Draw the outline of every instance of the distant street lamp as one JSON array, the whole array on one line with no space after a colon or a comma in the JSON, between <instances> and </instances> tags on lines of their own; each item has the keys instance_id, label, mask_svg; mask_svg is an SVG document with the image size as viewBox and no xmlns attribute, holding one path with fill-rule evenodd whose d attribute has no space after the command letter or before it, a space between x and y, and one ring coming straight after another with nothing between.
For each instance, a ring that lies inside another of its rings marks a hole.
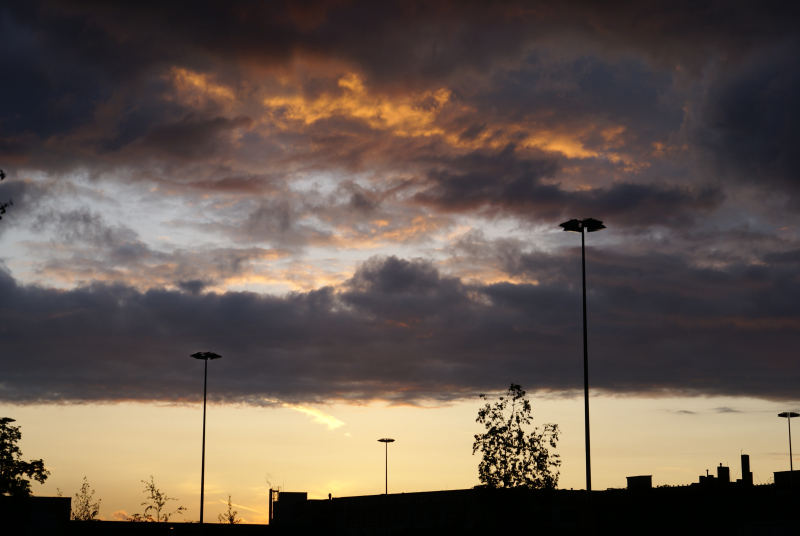
<instances>
[{"instance_id":1,"label":"distant street lamp","mask_svg":"<svg viewBox=\"0 0 800 536\"><path fill-rule=\"evenodd\" d=\"M200 523L204 523L204 474L205 452L206 409L207 389L207 370L208 360L217 359L223 357L213 352L198 352L191 355L194 359L204 360L204 386L202 442L201 469L201 484L200 507Z\"/></svg>"},{"instance_id":2,"label":"distant street lamp","mask_svg":"<svg viewBox=\"0 0 800 536\"><path fill-rule=\"evenodd\" d=\"M581 220L573 219L559 225L566 231L577 232L581 234L582 270L583 306L583 350L584 378L585 434L586 468L586 487L587 491L591 491L590 435L589 400L588 361L587 328L586 278L585 247L585 232L594 232L605 228L602 222L591 218Z\"/></svg>"},{"instance_id":3,"label":"distant street lamp","mask_svg":"<svg viewBox=\"0 0 800 536\"><path fill-rule=\"evenodd\" d=\"M395 439L389 438L381 438L377 440L385 444L385 495L388 495L388 444L395 441Z\"/></svg>"},{"instance_id":4,"label":"distant street lamp","mask_svg":"<svg viewBox=\"0 0 800 536\"><path fill-rule=\"evenodd\" d=\"M800 416L800 413L794 412L783 412L778 414L778 416L783 418L787 418L788 427L789 447L790 471L793 471L792 449L791 432L791 418Z\"/></svg>"}]
</instances>

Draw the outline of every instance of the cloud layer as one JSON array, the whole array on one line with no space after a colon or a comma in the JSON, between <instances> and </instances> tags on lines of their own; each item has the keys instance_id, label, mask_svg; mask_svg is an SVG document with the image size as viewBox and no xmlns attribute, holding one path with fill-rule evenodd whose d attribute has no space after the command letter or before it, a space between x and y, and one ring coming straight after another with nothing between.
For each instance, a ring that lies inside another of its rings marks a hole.
<instances>
[{"instance_id":1,"label":"cloud layer","mask_svg":"<svg viewBox=\"0 0 800 536\"><path fill-rule=\"evenodd\" d=\"M197 397L190 353L208 348L226 356L215 370L216 397L253 403L381 399L400 400L451 399L517 382L528 388L566 392L581 385L577 236L559 233L558 222L577 217L601 218L609 228L589 238L592 385L612 393L653 394L672 392L794 398L799 377L790 358L800 320L797 281L800 245L797 142L800 37L797 8L776 2L620 2L600 7L588 2L368 2L352 1L129 4L55 1L9 2L0 8L1 66L8 75L0 102L0 165L9 175L0 186L0 200L15 199L0 225L3 354L0 399L22 401L149 399L179 400Z\"/></svg>"},{"instance_id":2,"label":"cloud layer","mask_svg":"<svg viewBox=\"0 0 800 536\"><path fill-rule=\"evenodd\" d=\"M97 285L64 291L18 286L9 276L3 276L1 314L5 341L4 378L0 395L9 402L130 399L195 400L201 367L187 357L193 350L211 348L225 357L211 365L215 398L246 402L390 399L405 402L428 399L450 400L519 380L530 388L565 392L580 387L582 380L577 275L564 268L577 268L574 259L545 255L520 260L521 264L552 264L551 276L539 284L467 284L458 278L443 276L430 262L392 257L371 259L339 288L328 287L278 298L250 293L201 294L160 290L143 292L121 285ZM798 342L796 307L791 298L798 291L793 269L770 279L764 271L743 266L725 271L693 269L670 255L648 260L591 252L590 335L593 387L610 392L748 395L776 399L793 398L799 375L790 351Z\"/></svg>"}]
</instances>

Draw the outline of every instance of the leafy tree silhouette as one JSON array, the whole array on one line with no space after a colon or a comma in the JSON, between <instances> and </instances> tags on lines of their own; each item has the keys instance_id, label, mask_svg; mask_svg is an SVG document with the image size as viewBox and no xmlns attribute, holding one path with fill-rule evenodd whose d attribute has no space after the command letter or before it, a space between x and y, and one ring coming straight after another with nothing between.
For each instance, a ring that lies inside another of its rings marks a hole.
<instances>
[{"instance_id":1,"label":"leafy tree silhouette","mask_svg":"<svg viewBox=\"0 0 800 536\"><path fill-rule=\"evenodd\" d=\"M225 512L218 515L218 522L226 524L237 524L241 523L241 519L238 518L238 511L232 509L231 497L229 494L227 504L227 509Z\"/></svg>"},{"instance_id":2,"label":"leafy tree silhouette","mask_svg":"<svg viewBox=\"0 0 800 536\"><path fill-rule=\"evenodd\" d=\"M554 489L557 485L559 474L558 468L561 463L559 455L549 450L556 448L558 437L558 426L554 424L545 424L541 432L537 427L526 433L533 420L531 403L525 396L525 392L519 385L511 383L506 394L493 403L487 402L478 412L476 422L484 425L486 432L474 435L473 455L479 451L483 454L478 468L480 481L486 486L494 488L525 487L535 489ZM485 401L487 397L481 393L480 398Z\"/></svg>"},{"instance_id":3,"label":"leafy tree silhouette","mask_svg":"<svg viewBox=\"0 0 800 536\"><path fill-rule=\"evenodd\" d=\"M30 479L34 479L40 483L44 483L50 473L46 470L41 459L29 461L22 460L22 452L17 444L21 437L20 427L12 425L15 420L4 416L0 421L0 495L27 496L31 494L30 487Z\"/></svg>"},{"instance_id":4,"label":"leafy tree silhouette","mask_svg":"<svg viewBox=\"0 0 800 536\"><path fill-rule=\"evenodd\" d=\"M187 509L183 506L179 506L173 511L166 511L167 502L179 500L176 498L170 497L156 486L154 482L154 478L151 474L149 481L142 480L147 500L140 504L145 508L142 514L135 513L127 519L130 521L143 522L168 522L171 516L177 514L181 514Z\"/></svg>"},{"instance_id":5,"label":"leafy tree silhouette","mask_svg":"<svg viewBox=\"0 0 800 536\"><path fill-rule=\"evenodd\" d=\"M13 206L13 199L5 202L0 202L0 221L6 212L6 211L9 206ZM5 180L6 176L5 172L0 168L0 181Z\"/></svg>"},{"instance_id":6,"label":"leafy tree silhouette","mask_svg":"<svg viewBox=\"0 0 800 536\"><path fill-rule=\"evenodd\" d=\"M96 521L99 513L101 499L97 499L97 501L93 502L95 491L89 484L86 476L84 476L78 493L76 493L71 514L71 519L81 521Z\"/></svg>"}]
</instances>

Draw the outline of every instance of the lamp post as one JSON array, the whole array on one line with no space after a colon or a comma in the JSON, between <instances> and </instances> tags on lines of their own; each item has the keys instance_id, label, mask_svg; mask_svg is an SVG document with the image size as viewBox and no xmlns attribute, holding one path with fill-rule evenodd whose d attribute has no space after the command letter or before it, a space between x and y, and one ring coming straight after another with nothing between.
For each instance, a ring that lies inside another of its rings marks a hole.
<instances>
[{"instance_id":1,"label":"lamp post","mask_svg":"<svg viewBox=\"0 0 800 536\"><path fill-rule=\"evenodd\" d=\"M790 472L793 471L792 449L791 434L791 418L800 416L800 413L789 411L791 412L783 412L778 414L778 416L783 418L787 418L788 428L789 447L790 467Z\"/></svg>"},{"instance_id":2,"label":"lamp post","mask_svg":"<svg viewBox=\"0 0 800 536\"><path fill-rule=\"evenodd\" d=\"M206 409L207 391L207 370L208 360L217 359L223 357L213 352L198 352L190 355L192 356L190 357L204 361L204 386L203 411L202 444L201 467L201 483L200 506L200 523L204 523L204 474L205 452Z\"/></svg>"},{"instance_id":3,"label":"lamp post","mask_svg":"<svg viewBox=\"0 0 800 536\"><path fill-rule=\"evenodd\" d=\"M381 438L377 440L385 444L385 495L388 495L388 444L395 441L395 439L389 438Z\"/></svg>"},{"instance_id":4,"label":"lamp post","mask_svg":"<svg viewBox=\"0 0 800 536\"><path fill-rule=\"evenodd\" d=\"M583 305L583 345L584 391L585 425L586 478L586 487L587 491L591 491L590 434L589 401L588 358L587 331L586 275L585 260L585 232L594 232L605 228L602 222L591 218L581 220L573 219L559 225L564 231L577 232L581 233L582 275Z\"/></svg>"}]
</instances>

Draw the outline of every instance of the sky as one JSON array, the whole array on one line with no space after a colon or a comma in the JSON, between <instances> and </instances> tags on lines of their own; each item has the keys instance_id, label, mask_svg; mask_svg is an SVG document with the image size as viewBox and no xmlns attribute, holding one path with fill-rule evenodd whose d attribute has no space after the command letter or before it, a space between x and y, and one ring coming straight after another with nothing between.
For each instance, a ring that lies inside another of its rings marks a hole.
<instances>
[{"instance_id":1,"label":"sky","mask_svg":"<svg viewBox=\"0 0 800 536\"><path fill-rule=\"evenodd\" d=\"M209 364L206 519L214 520L229 495L247 522L264 522L269 486L326 497L382 492L383 451L377 437L397 437L390 449L391 492L462 488L477 485L477 457L470 454L480 393L500 393L513 381L532 397L536 422L560 424L561 488L584 487L580 236L558 228L567 219L594 217L608 228L586 236L594 488L624 487L626 474L654 474L654 484L686 484L723 461L738 476L739 452L750 453L757 483L788 466L786 430L776 412L800 408L800 368L794 351L800 343L800 130L800 37L797 8L782 2L529 2L367 1L125 3L11 0L0 7L0 96L0 201L14 200L0 222L0 409L22 426L24 455L45 460L53 475L35 493L74 495L84 474L103 499L101 514L107 520L140 510L142 481L150 476L187 508L186 520L198 517L202 366L188 355L211 350L224 357Z\"/></svg>"}]
</instances>

